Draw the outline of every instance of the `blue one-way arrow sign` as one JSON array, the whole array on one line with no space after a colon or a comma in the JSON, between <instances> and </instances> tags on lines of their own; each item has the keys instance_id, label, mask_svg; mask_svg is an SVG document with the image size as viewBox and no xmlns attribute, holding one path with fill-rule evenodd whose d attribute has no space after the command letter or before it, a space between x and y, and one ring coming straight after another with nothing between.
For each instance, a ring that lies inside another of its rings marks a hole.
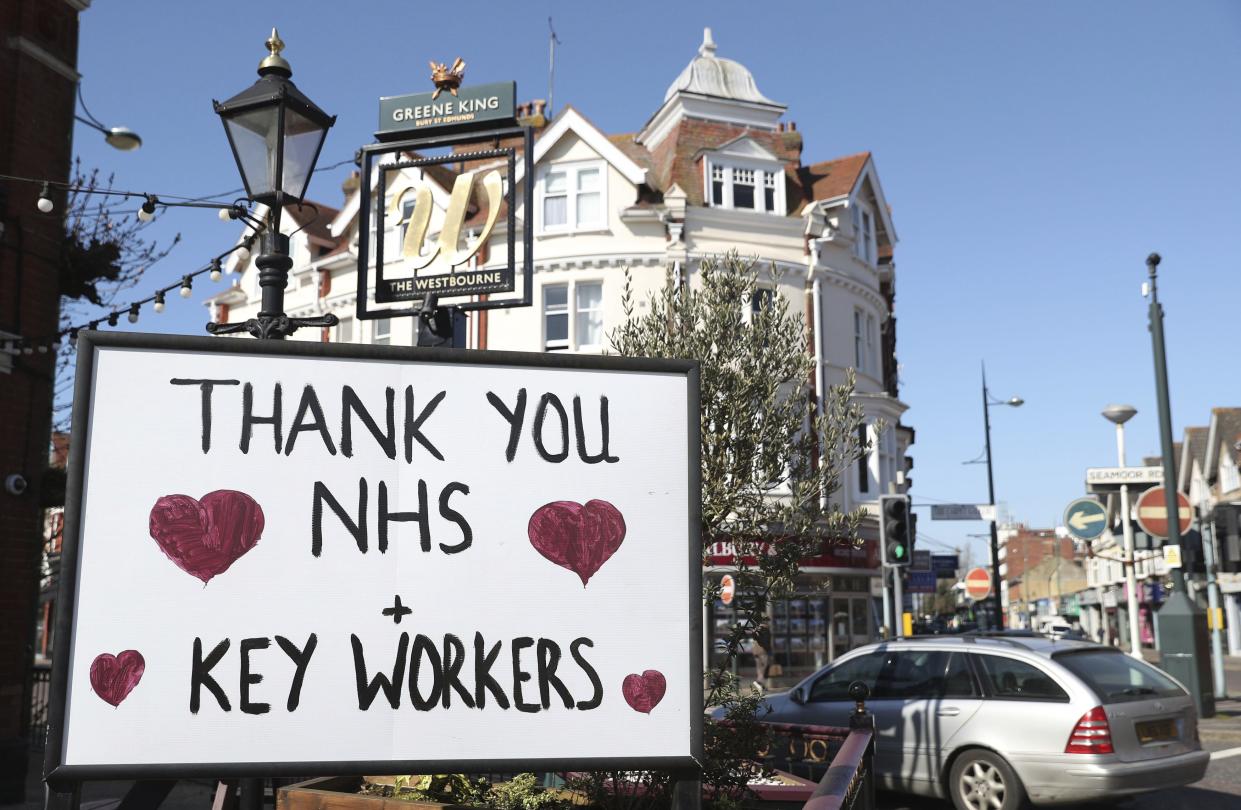
<instances>
[{"instance_id":1,"label":"blue one-way arrow sign","mask_svg":"<svg viewBox=\"0 0 1241 810\"><path fill-rule=\"evenodd\" d=\"M1100 502L1092 498L1080 498L1071 502L1066 509L1064 515L1064 523L1071 535L1083 541L1088 541L1098 538L1107 527L1107 517L1106 510Z\"/></svg>"}]
</instances>

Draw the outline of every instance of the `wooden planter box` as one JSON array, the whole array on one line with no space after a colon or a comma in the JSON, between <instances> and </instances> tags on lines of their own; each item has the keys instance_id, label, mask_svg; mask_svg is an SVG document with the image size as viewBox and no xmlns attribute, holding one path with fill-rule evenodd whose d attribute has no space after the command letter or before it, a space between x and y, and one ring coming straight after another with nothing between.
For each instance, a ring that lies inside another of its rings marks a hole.
<instances>
[{"instance_id":1,"label":"wooden planter box","mask_svg":"<svg viewBox=\"0 0 1241 810\"><path fill-rule=\"evenodd\" d=\"M370 795L359 792L363 783L363 777L321 777L281 788L277 791L276 810L473 810L464 806L423 801L414 801Z\"/></svg>"},{"instance_id":2,"label":"wooden planter box","mask_svg":"<svg viewBox=\"0 0 1241 810\"><path fill-rule=\"evenodd\" d=\"M370 795L359 792L364 781L362 777L320 777L281 788L277 791L276 810L478 810L466 806L424 801L414 801ZM800 810L816 788L816 783L783 771L776 771L775 776L783 784L775 785L757 784L750 787L757 797L754 807L764 810Z\"/></svg>"}]
</instances>

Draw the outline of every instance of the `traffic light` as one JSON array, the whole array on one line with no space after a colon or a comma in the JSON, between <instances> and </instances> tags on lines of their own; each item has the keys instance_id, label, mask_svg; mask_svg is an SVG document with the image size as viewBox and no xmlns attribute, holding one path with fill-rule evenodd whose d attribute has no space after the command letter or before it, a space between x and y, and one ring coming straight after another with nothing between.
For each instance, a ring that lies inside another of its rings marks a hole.
<instances>
[{"instance_id":1,"label":"traffic light","mask_svg":"<svg viewBox=\"0 0 1241 810\"><path fill-rule=\"evenodd\" d=\"M880 499L880 528L886 554L885 562L890 565L909 565L912 555L913 537L908 495L882 495Z\"/></svg>"},{"instance_id":2,"label":"traffic light","mask_svg":"<svg viewBox=\"0 0 1241 810\"><path fill-rule=\"evenodd\" d=\"M1232 573L1241 572L1241 505L1231 504L1223 504L1216 507L1213 514L1214 529L1220 556L1217 567L1219 571Z\"/></svg>"}]
</instances>

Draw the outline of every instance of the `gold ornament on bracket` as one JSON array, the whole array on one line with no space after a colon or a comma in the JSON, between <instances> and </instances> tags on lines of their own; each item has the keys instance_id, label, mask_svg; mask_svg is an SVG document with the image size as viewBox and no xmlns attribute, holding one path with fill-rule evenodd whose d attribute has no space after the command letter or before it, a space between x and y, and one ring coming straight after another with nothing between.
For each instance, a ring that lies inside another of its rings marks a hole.
<instances>
[{"instance_id":1,"label":"gold ornament on bracket","mask_svg":"<svg viewBox=\"0 0 1241 810\"><path fill-rule=\"evenodd\" d=\"M463 81L466 63L458 56L450 69L446 64L429 61L431 72L431 79L436 88L431 99L436 99L445 90L449 91L453 96L457 96L457 90Z\"/></svg>"}]
</instances>

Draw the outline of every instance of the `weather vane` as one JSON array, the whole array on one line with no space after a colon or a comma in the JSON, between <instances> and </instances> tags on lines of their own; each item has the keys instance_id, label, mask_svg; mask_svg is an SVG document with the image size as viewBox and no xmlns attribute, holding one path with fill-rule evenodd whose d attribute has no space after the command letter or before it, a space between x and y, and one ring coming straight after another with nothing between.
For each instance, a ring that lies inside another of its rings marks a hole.
<instances>
[{"instance_id":1,"label":"weather vane","mask_svg":"<svg viewBox=\"0 0 1241 810\"><path fill-rule=\"evenodd\" d=\"M464 71L466 64L459 56L453 63L452 67L448 68L444 63L429 62L432 71L431 78L436 87L432 100L436 99L444 90L448 90L453 96L457 96L457 90L464 78Z\"/></svg>"}]
</instances>

